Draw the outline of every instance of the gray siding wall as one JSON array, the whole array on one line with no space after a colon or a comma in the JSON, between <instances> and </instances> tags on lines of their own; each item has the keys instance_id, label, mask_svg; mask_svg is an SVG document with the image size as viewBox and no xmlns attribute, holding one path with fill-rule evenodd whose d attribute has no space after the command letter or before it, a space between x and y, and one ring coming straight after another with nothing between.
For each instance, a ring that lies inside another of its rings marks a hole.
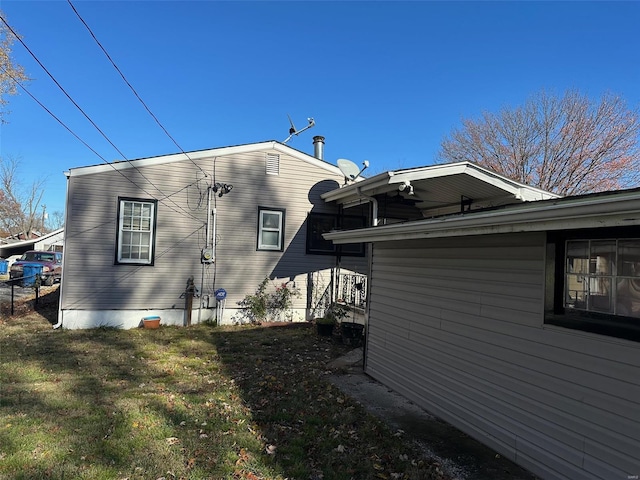
<instances>
[{"instance_id":1,"label":"gray siding wall","mask_svg":"<svg viewBox=\"0 0 640 480\"><path fill-rule=\"evenodd\" d=\"M513 234L449 239L378 243L373 248L370 310L367 349L366 372L457 427L543 478L554 479L625 479L640 474L640 344L592 334L543 325L544 264L545 234Z\"/></svg>"},{"instance_id":2,"label":"gray siding wall","mask_svg":"<svg viewBox=\"0 0 640 480\"><path fill-rule=\"evenodd\" d=\"M305 255L306 219L309 212L335 212L320 199L320 193L339 187L342 177L295 158L280 153L280 175L267 175L265 171L265 152L260 152L197 160L197 164L209 174L208 178L189 160L152 166L71 177L69 183L64 275L61 305L62 310L99 310L184 308L184 299L180 298L189 277L193 276L199 288L201 279L200 251L205 245L205 228L207 213L206 184L216 182L233 184L233 191L212 203L217 209L217 241L216 264L205 266L205 293L213 294L214 289L222 287L228 291L227 306L231 308L248 293L253 293L264 277L295 278L303 293L294 306L302 309L307 304L305 274L335 266L335 256ZM150 266L115 265L118 196L158 200L155 264ZM285 252L256 251L258 206L285 209ZM365 259L346 259L343 265L365 268Z\"/></svg>"}]
</instances>

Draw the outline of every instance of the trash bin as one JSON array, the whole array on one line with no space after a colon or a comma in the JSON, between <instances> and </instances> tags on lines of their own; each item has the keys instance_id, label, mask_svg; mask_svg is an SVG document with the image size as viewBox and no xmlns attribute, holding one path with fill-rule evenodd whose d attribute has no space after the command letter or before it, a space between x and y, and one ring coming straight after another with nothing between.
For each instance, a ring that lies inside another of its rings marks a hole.
<instances>
[{"instance_id":1,"label":"trash bin","mask_svg":"<svg viewBox=\"0 0 640 480\"><path fill-rule=\"evenodd\" d=\"M0 275L2 275L7 274L8 270L8 261L6 260L0 259Z\"/></svg>"},{"instance_id":2,"label":"trash bin","mask_svg":"<svg viewBox=\"0 0 640 480\"><path fill-rule=\"evenodd\" d=\"M35 286L37 278L41 275L43 266L40 264L23 264L23 280L22 282L24 287L31 286Z\"/></svg>"}]
</instances>

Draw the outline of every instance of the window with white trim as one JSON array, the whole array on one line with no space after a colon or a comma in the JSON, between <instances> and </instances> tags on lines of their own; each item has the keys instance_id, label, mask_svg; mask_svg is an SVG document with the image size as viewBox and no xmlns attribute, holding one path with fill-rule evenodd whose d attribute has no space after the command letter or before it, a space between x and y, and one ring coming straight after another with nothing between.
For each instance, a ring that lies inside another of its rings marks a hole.
<instances>
[{"instance_id":1,"label":"window with white trim","mask_svg":"<svg viewBox=\"0 0 640 480\"><path fill-rule=\"evenodd\" d=\"M258 226L257 250L283 251L284 242L285 210L279 209L259 207Z\"/></svg>"},{"instance_id":2,"label":"window with white trim","mask_svg":"<svg viewBox=\"0 0 640 480\"><path fill-rule=\"evenodd\" d=\"M133 264L152 265L154 260L155 230L157 201L153 200L148 200L120 198L119 203L118 222L116 263L123 264Z\"/></svg>"}]
</instances>

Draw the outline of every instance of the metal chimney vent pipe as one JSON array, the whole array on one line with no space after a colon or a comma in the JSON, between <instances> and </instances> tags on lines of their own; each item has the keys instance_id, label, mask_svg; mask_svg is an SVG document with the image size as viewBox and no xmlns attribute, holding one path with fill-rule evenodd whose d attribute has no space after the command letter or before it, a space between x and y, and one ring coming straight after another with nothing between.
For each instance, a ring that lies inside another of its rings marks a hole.
<instances>
[{"instance_id":1,"label":"metal chimney vent pipe","mask_svg":"<svg viewBox=\"0 0 640 480\"><path fill-rule=\"evenodd\" d=\"M313 138L314 150L314 156L319 159L322 160L324 159L324 143L325 137L321 136L314 136Z\"/></svg>"}]
</instances>

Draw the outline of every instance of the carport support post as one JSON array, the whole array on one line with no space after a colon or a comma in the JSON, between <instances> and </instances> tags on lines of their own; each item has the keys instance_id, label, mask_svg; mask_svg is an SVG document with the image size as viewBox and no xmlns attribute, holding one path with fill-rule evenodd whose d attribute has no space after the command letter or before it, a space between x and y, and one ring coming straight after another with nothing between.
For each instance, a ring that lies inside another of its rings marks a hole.
<instances>
[{"instance_id":1,"label":"carport support post","mask_svg":"<svg viewBox=\"0 0 640 480\"><path fill-rule=\"evenodd\" d=\"M194 279L193 277L188 277L185 293L185 312L186 316L185 321L185 326L191 326L192 306L193 302L193 298L195 290Z\"/></svg>"}]
</instances>

